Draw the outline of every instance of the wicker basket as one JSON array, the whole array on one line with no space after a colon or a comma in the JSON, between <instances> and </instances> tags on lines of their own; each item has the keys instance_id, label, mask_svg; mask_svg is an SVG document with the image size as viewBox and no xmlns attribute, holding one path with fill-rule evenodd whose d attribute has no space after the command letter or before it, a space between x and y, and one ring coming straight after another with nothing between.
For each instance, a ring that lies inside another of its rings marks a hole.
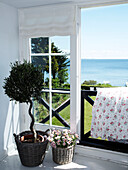
<instances>
[{"instance_id":1,"label":"wicker basket","mask_svg":"<svg viewBox=\"0 0 128 170\"><path fill-rule=\"evenodd\" d=\"M66 148L62 148L56 147L58 148L52 148L52 153L53 161L56 163L61 165L70 163L71 162L72 162L74 154L74 146L71 146Z\"/></svg>"},{"instance_id":2,"label":"wicker basket","mask_svg":"<svg viewBox=\"0 0 128 170\"><path fill-rule=\"evenodd\" d=\"M15 140L19 154L20 159L22 164L25 166L32 167L40 165L42 163L45 156L45 152L47 148L48 144L48 140L43 141L45 142L33 143L24 143L20 141L21 137L26 135L30 135L32 134L31 131L27 131L23 132L18 135L15 135L14 133ZM49 136L48 135L46 132L38 131L37 131L37 134L40 135L45 135Z\"/></svg>"}]
</instances>

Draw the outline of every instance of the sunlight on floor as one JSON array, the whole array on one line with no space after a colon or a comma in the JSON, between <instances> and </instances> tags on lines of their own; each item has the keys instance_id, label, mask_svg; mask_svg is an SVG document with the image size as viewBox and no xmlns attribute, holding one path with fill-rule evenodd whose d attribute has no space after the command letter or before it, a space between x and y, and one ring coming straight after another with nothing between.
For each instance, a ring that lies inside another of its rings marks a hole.
<instances>
[{"instance_id":1,"label":"sunlight on floor","mask_svg":"<svg viewBox=\"0 0 128 170\"><path fill-rule=\"evenodd\" d=\"M86 169L88 167L86 166L85 166L72 162L66 165L60 165L53 168L55 169Z\"/></svg>"}]
</instances>

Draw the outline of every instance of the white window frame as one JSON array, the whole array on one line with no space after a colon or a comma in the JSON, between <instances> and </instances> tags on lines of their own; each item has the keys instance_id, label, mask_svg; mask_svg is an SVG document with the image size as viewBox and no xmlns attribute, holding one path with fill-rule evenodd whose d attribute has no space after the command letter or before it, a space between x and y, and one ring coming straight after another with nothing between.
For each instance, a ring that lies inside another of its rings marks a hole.
<instances>
[{"instance_id":1,"label":"white window frame","mask_svg":"<svg viewBox=\"0 0 128 170\"><path fill-rule=\"evenodd\" d=\"M80 129L81 121L80 123L81 113L81 8L77 6L76 7L76 23L75 21L76 34L72 35L71 36L71 52L70 67L71 65L70 74L70 79L71 77L70 83L71 81L70 88L71 93L70 111L70 128L72 132L75 132L80 135L81 130Z\"/></svg>"},{"instance_id":2,"label":"white window frame","mask_svg":"<svg viewBox=\"0 0 128 170\"><path fill-rule=\"evenodd\" d=\"M78 69L78 77L82 76L81 75L81 56L80 58L81 54L81 9L85 8L87 9L97 7L102 7L106 6L106 7L114 5L128 4L128 0L102 0L98 1L94 0L94 2L86 2L88 3L82 2L78 3L76 7L76 36L73 38L76 40L72 40L72 48L75 48L76 50L76 52L74 52L76 56L76 62L78 61L79 64L75 67ZM81 120L81 116L78 115L79 112L81 115L81 108L78 107L81 107L81 94L80 87L75 87L77 88L76 91L73 89L71 89L71 94L72 94L74 90L75 93L77 97L78 95L79 100L79 101L77 100L76 102L74 101L75 104L80 101L79 106L76 108L76 112L78 109L78 113L74 114L76 115L76 121L77 121ZM80 131L81 121L80 124L79 124L77 129L76 130L78 133L80 137L81 134L81 129ZM77 82L77 83L82 80L81 79L75 82ZM72 95L71 98L73 101ZM74 113L72 111L71 111L71 113ZM71 114L72 117L73 114L72 114ZM76 75L77 77L77 72ZM73 76L72 74L71 77Z\"/></svg>"},{"instance_id":3,"label":"white window frame","mask_svg":"<svg viewBox=\"0 0 128 170\"><path fill-rule=\"evenodd\" d=\"M79 134L80 137L80 125L81 105L81 76L80 78L81 71L81 67L80 48L80 31L81 23L80 25L81 19L81 8L77 6L75 6L75 12L74 25L74 29L76 30L72 35L68 35L70 36L70 128L72 132L75 132ZM20 50L20 59L22 62L25 58L26 59L29 61L31 57L30 54L30 38L45 37L49 37L40 34L36 36L29 35L27 36L20 34L19 44ZM20 114L22 115L20 121L20 127L21 131L29 128L29 124L31 121L29 117L25 112L27 112L27 108L26 104L25 106L21 104L20 107ZM49 128L51 128L50 126L43 124L43 125L39 123L35 123L35 128L39 130L43 130L43 131ZM61 128L60 126L56 128Z\"/></svg>"},{"instance_id":4,"label":"white window frame","mask_svg":"<svg viewBox=\"0 0 128 170\"><path fill-rule=\"evenodd\" d=\"M52 68L51 62L52 56L59 56L57 57L62 56L69 55L69 54L65 52L61 53L52 53L51 50L51 46L52 40L51 42L52 37L47 37L49 39L49 45L48 43L49 47L49 52L47 53L32 53L31 50L31 40L32 38L29 39L29 43L30 55L30 63L31 61L31 56L48 56L49 58L49 89L43 89L42 92L48 92L49 94L49 99L50 111L49 109L50 123L48 124L44 124L50 127L48 128L52 128L54 126L54 127L58 125L53 125L52 124L52 93L58 93L56 92L61 93L59 92L64 93L70 94L70 89L69 91L57 90L58 89L54 90L52 88L52 72L51 68ZM47 38L43 36L42 36L39 37L45 38ZM61 128L64 128L60 126L58 126ZM33 37L36 38L40 38L38 37Z\"/></svg>"}]
</instances>

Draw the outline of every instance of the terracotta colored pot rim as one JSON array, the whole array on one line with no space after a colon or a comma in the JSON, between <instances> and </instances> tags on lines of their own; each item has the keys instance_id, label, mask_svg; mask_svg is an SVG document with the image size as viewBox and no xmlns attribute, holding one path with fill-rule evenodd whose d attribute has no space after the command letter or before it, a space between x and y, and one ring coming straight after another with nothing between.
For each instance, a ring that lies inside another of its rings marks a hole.
<instances>
[{"instance_id":1,"label":"terracotta colored pot rim","mask_svg":"<svg viewBox=\"0 0 128 170\"><path fill-rule=\"evenodd\" d=\"M27 135L21 136L20 141L22 142L28 139L33 139L33 134L27 134L29 135L25 134ZM39 140L43 142L44 141L44 137L41 135L37 135L37 138L41 139Z\"/></svg>"}]
</instances>

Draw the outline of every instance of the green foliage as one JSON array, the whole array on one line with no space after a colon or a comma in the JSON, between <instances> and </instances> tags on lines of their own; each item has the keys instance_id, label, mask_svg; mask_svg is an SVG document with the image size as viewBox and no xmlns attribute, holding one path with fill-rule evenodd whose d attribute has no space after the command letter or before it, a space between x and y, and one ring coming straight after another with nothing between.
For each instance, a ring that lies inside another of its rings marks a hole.
<instances>
[{"instance_id":1,"label":"green foliage","mask_svg":"<svg viewBox=\"0 0 128 170\"><path fill-rule=\"evenodd\" d=\"M52 68L51 66L52 70L52 79L54 84L52 84L53 88L57 88L58 86L58 88L63 87L63 85L67 82L68 78L68 75L69 77L67 70L68 72L68 66L70 66L70 62L67 57L68 56L52 56ZM46 69L47 72L49 72L49 64L47 64ZM56 85L55 82L58 82Z\"/></svg>"},{"instance_id":2,"label":"green foliage","mask_svg":"<svg viewBox=\"0 0 128 170\"><path fill-rule=\"evenodd\" d=\"M86 133L90 131L91 129L92 114L92 106L85 98L84 103L84 133ZM96 97L95 96L91 96L92 100L96 101L95 100Z\"/></svg>"},{"instance_id":3,"label":"green foliage","mask_svg":"<svg viewBox=\"0 0 128 170\"><path fill-rule=\"evenodd\" d=\"M85 80L83 83L83 84L88 85L96 85L97 83L97 81L93 80L87 80L89 81Z\"/></svg>"},{"instance_id":4,"label":"green foliage","mask_svg":"<svg viewBox=\"0 0 128 170\"><path fill-rule=\"evenodd\" d=\"M60 85L65 84L63 83L67 82L68 78L68 71L67 73L68 69L63 69L58 72L58 77L60 81Z\"/></svg>"},{"instance_id":5,"label":"green foliage","mask_svg":"<svg viewBox=\"0 0 128 170\"><path fill-rule=\"evenodd\" d=\"M48 53L49 49L49 40L46 36L46 38L40 37L38 38L32 38L31 40L32 48L31 46L32 50L32 53Z\"/></svg>"},{"instance_id":6,"label":"green foliage","mask_svg":"<svg viewBox=\"0 0 128 170\"><path fill-rule=\"evenodd\" d=\"M60 87L60 80L57 78L53 79L52 80L52 86L53 88L57 88Z\"/></svg>"},{"instance_id":7,"label":"green foliage","mask_svg":"<svg viewBox=\"0 0 128 170\"><path fill-rule=\"evenodd\" d=\"M49 59L48 56L42 56L44 57L36 56L31 56L32 60L32 64L37 67L40 67L42 71L43 74L44 70L45 72L47 68L46 68L49 63Z\"/></svg>"},{"instance_id":8,"label":"green foliage","mask_svg":"<svg viewBox=\"0 0 128 170\"><path fill-rule=\"evenodd\" d=\"M65 89L70 89L70 84L66 83L68 84L64 84L63 87Z\"/></svg>"},{"instance_id":9,"label":"green foliage","mask_svg":"<svg viewBox=\"0 0 128 170\"><path fill-rule=\"evenodd\" d=\"M43 107L43 105L38 103L37 101L34 101L34 113L36 121L36 122L40 122L41 121L49 115L49 110L46 109L44 105ZM52 108L55 109L57 108L64 102L71 97L70 96L69 94L62 94L52 93ZM70 123L70 105L67 106L67 107L62 110L59 114L69 123ZM60 123L61 122L57 120L56 117L53 117L52 120L53 125L64 126ZM48 103L49 103L49 94L48 94L44 92L41 97ZM49 121L47 121L46 124L49 124Z\"/></svg>"},{"instance_id":10,"label":"green foliage","mask_svg":"<svg viewBox=\"0 0 128 170\"><path fill-rule=\"evenodd\" d=\"M41 94L41 90L43 89L43 80L42 76L43 76L41 71L38 67L34 67L34 66L32 63L25 61L21 64L20 62L16 61L13 65L11 62L11 69L9 77L5 78L4 84L3 88L5 89L5 94L7 94L10 98L11 100L15 100L20 102L21 103L26 102L26 103L30 102L31 97L38 99L38 98Z\"/></svg>"},{"instance_id":11,"label":"green foliage","mask_svg":"<svg viewBox=\"0 0 128 170\"><path fill-rule=\"evenodd\" d=\"M54 42L52 42L51 45L51 52L54 53L60 53L63 52L59 49L57 49L59 48L55 46Z\"/></svg>"},{"instance_id":12,"label":"green foliage","mask_svg":"<svg viewBox=\"0 0 128 170\"><path fill-rule=\"evenodd\" d=\"M51 64L53 84L52 83L53 88L59 88L63 87L63 86L67 81L69 76L67 70L68 72L68 66L70 66L70 62L67 57L65 54L65 56L63 55L58 56L52 55L51 60ZM32 53L48 53L49 51L49 38L45 38L39 37L41 38L34 38L31 40L32 48ZM39 64L42 68L42 73L44 74L45 70L48 74L49 72L49 60L47 56L39 57L40 56L36 56L32 57L32 62L35 66L39 66ZM62 52L59 48L55 46L54 42L52 42L51 45L51 52L54 53L60 53ZM48 80L48 77L46 81L46 86L48 87L49 78Z\"/></svg>"},{"instance_id":13,"label":"green foliage","mask_svg":"<svg viewBox=\"0 0 128 170\"><path fill-rule=\"evenodd\" d=\"M40 122L41 121L49 115L49 110L43 105L39 103L40 102L36 100L33 102L34 110L34 114L35 120L36 122ZM42 97L49 105L49 93L45 92L44 91L41 95L41 99Z\"/></svg>"},{"instance_id":14,"label":"green foliage","mask_svg":"<svg viewBox=\"0 0 128 170\"><path fill-rule=\"evenodd\" d=\"M68 79L68 68L70 65L70 61L66 55L65 56L60 54L60 56L52 55L51 58L52 85L52 88L66 88L68 85L68 88L70 88L70 84L66 84ZM32 56L32 62L36 67L39 66L40 66L45 80L44 86L49 87L49 77L45 78L45 74L49 73L49 60L48 56ZM33 38L31 42L32 46L32 53L48 53L49 51L49 38L45 38L39 37L41 38ZM48 116L49 112L47 109L36 101L34 101L34 114L37 122L39 122L43 119ZM53 94L52 99L52 104L53 108L56 108L69 98L70 97L64 94L63 95L59 94ZM62 52L59 48L55 46L54 42L52 42L51 45L51 50L52 54L56 53L60 53ZM42 98L49 103L48 100L44 94L43 93ZM53 118L54 121L55 119L57 118ZM56 122L57 120L55 121Z\"/></svg>"},{"instance_id":15,"label":"green foliage","mask_svg":"<svg viewBox=\"0 0 128 170\"><path fill-rule=\"evenodd\" d=\"M99 83L98 85L97 83L97 87L102 87L100 88L109 87L114 87L110 84L103 84Z\"/></svg>"},{"instance_id":16,"label":"green foliage","mask_svg":"<svg viewBox=\"0 0 128 170\"><path fill-rule=\"evenodd\" d=\"M59 113L66 121L69 125L70 123L70 105L69 105ZM54 125L61 126L65 126L55 117L53 117L52 120L52 124ZM49 124L49 120L48 122L45 123Z\"/></svg>"},{"instance_id":17,"label":"green foliage","mask_svg":"<svg viewBox=\"0 0 128 170\"><path fill-rule=\"evenodd\" d=\"M115 87L110 84L106 84L102 83L104 84L99 83L97 84L98 83L94 80L88 80L90 81L85 80L83 84L81 84L81 89L83 90L87 89L85 90L89 90L91 86L92 87L98 87L102 88L109 87Z\"/></svg>"}]
</instances>

